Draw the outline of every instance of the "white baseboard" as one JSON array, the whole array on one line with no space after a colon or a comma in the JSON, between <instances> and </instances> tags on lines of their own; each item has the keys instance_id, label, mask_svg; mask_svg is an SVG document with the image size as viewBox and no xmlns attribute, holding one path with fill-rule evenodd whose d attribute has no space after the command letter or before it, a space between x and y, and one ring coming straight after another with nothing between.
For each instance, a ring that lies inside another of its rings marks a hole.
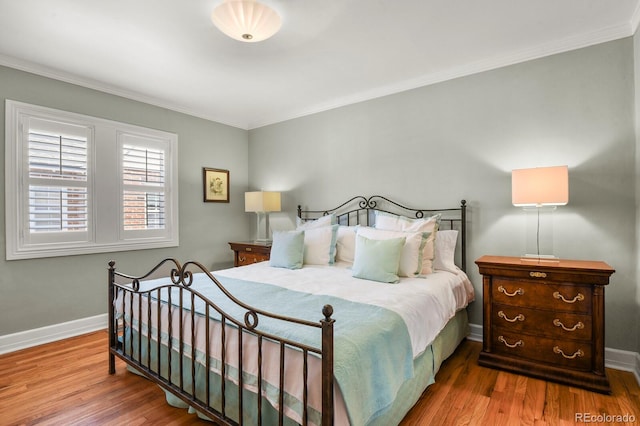
<instances>
[{"instance_id":1,"label":"white baseboard","mask_svg":"<svg viewBox=\"0 0 640 426\"><path fill-rule=\"evenodd\" d=\"M634 375L638 383L640 384L640 353L609 348L605 348L605 367L625 371L632 372ZM483 341L483 326L475 324L470 324L470 334L467 339L474 341L481 342Z\"/></svg>"},{"instance_id":2,"label":"white baseboard","mask_svg":"<svg viewBox=\"0 0 640 426\"><path fill-rule=\"evenodd\" d=\"M7 353L87 333L107 328L107 314L100 315L26 331L0 336L0 354ZM605 348L605 367L632 372L637 380L640 385L640 353L609 348ZM475 324L470 324L470 334L467 339L474 341L483 342L483 326Z\"/></svg>"},{"instance_id":3,"label":"white baseboard","mask_svg":"<svg viewBox=\"0 0 640 426\"><path fill-rule=\"evenodd\" d=\"M7 353L75 336L107 328L107 321L108 315L105 313L97 316L86 318L76 320L12 334L0 336L0 354Z\"/></svg>"},{"instance_id":4,"label":"white baseboard","mask_svg":"<svg viewBox=\"0 0 640 426\"><path fill-rule=\"evenodd\" d=\"M640 369L638 369L640 357L640 354L628 351L626 351L610 348L605 348L605 365L606 367L620 370L633 372L638 380L639 377Z\"/></svg>"},{"instance_id":5,"label":"white baseboard","mask_svg":"<svg viewBox=\"0 0 640 426\"><path fill-rule=\"evenodd\" d=\"M483 329L482 325L472 324L470 324L470 334L467 339L478 342L482 342L483 340Z\"/></svg>"},{"instance_id":6,"label":"white baseboard","mask_svg":"<svg viewBox=\"0 0 640 426\"><path fill-rule=\"evenodd\" d=\"M640 353L609 348L605 348L605 367L629 372L633 373L639 386L640 384Z\"/></svg>"}]
</instances>

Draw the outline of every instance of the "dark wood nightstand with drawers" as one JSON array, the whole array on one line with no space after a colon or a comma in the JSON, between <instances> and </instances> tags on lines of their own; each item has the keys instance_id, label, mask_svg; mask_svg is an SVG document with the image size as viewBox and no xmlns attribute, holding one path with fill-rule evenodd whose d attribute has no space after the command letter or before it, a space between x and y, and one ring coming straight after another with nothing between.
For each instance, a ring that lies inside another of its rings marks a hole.
<instances>
[{"instance_id":1,"label":"dark wood nightstand with drawers","mask_svg":"<svg viewBox=\"0 0 640 426\"><path fill-rule=\"evenodd\" d=\"M236 267L269 260L270 258L271 243L264 243L252 241L246 241L244 242L229 242L230 247L234 252L234 266Z\"/></svg>"},{"instance_id":2,"label":"dark wood nightstand with drawers","mask_svg":"<svg viewBox=\"0 0 640 426\"><path fill-rule=\"evenodd\" d=\"M603 393L611 393L604 366L604 286L608 284L610 276L615 272L612 267L602 261L548 260L530 260L517 257L484 256L475 261L483 278L483 348L477 362L482 365L584 388Z\"/></svg>"}]
</instances>

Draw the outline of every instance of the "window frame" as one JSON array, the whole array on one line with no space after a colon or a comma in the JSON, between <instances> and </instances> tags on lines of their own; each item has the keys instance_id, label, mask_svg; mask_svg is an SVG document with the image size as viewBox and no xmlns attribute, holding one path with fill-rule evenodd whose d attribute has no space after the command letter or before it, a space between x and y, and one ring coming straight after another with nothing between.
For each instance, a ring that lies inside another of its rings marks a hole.
<instances>
[{"instance_id":1,"label":"window frame","mask_svg":"<svg viewBox=\"0 0 640 426\"><path fill-rule=\"evenodd\" d=\"M173 133L51 108L6 99L5 104L5 176L6 260L12 260L172 247L179 246L178 197L178 136ZM82 241L48 241L29 242L29 212L28 208L29 184L25 177L28 173L26 149L28 150L28 128L24 128L29 118L59 122L65 124L87 127L90 131L87 160L89 173L87 185L88 191L88 216L87 238ZM122 168L122 135L133 135L155 149L162 149L165 154L165 180L164 185L165 209L165 228L160 231L156 229L129 231L124 231L124 210Z\"/></svg>"}]
</instances>

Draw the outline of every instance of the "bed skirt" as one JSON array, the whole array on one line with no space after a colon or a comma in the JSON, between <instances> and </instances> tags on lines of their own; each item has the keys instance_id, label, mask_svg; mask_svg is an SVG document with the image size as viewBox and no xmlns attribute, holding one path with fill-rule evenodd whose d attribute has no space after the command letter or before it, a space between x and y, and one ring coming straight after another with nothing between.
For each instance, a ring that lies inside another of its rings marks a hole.
<instances>
[{"instance_id":1,"label":"bed skirt","mask_svg":"<svg viewBox=\"0 0 640 426\"><path fill-rule=\"evenodd\" d=\"M435 382L435 377L443 362L452 355L458 346L469 334L470 330L468 320L467 309L459 310L455 317L450 320L431 345L429 345L423 353L414 359L414 377L402 385L393 404L375 418L369 425L375 425L386 426L399 423L416 403L428 386ZM165 394L167 403L172 406L189 410L196 413L201 419L210 420L204 415L197 412L167 390L161 387ZM247 416L243 420L249 424L257 424L256 419L252 419L250 414L251 410L247 410ZM285 418L285 424L297 424ZM135 368L128 366L131 372L136 373ZM267 402L262 408L271 406ZM277 416L277 412L274 409L272 415ZM342 421L335 424L340 426ZM235 386L230 382L228 386Z\"/></svg>"}]
</instances>

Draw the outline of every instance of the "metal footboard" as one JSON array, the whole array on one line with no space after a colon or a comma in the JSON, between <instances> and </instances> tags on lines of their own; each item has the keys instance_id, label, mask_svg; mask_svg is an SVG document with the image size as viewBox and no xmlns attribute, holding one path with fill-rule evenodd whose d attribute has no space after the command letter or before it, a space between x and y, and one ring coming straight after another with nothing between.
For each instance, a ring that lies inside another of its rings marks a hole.
<instances>
[{"instance_id":1,"label":"metal footboard","mask_svg":"<svg viewBox=\"0 0 640 426\"><path fill-rule=\"evenodd\" d=\"M243 424L246 412L257 410L256 424L261 424L263 416L277 406L278 424L283 424L285 417L285 370L293 355L302 357L302 380L303 386L301 424L307 425L310 417L308 403L310 385L309 362L321 362L321 425L332 425L334 420L333 333L333 308L326 304L322 311L323 319L316 322L287 317L254 308L237 299L208 271L199 262L189 261L181 265L176 259L165 259L144 276L137 277L124 274L116 270L114 261L109 262L108 279L109 345L109 374L115 374L115 357L120 358L140 373L200 412L221 424ZM318 348L260 330L259 325L264 317L321 331L321 343ZM223 294L244 312L243 317L234 316L220 308L220 300L210 300L191 287L195 273L204 273ZM278 352L278 404L271 404L263 397L266 373L273 375L264 361L264 351L267 347ZM168 279L152 286L146 280L163 267L171 269ZM247 369L257 372L257 380L249 386L244 377ZM257 395L248 409L247 391L248 387ZM254 360L256 364L246 365L245 357Z\"/></svg>"}]
</instances>

